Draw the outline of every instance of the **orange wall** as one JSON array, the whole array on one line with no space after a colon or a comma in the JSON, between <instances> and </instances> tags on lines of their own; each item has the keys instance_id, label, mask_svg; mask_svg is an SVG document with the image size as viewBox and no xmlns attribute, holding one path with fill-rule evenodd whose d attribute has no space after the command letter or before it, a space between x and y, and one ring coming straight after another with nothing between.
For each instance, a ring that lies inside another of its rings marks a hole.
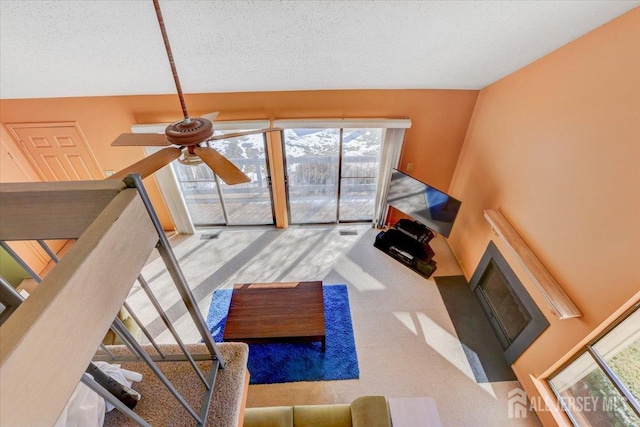
<instances>
[{"instance_id":1,"label":"orange wall","mask_svg":"<svg viewBox=\"0 0 640 427\"><path fill-rule=\"evenodd\" d=\"M27 161L13 142L12 138L4 128L0 128L0 182L30 182L39 181L40 179L36 171L29 167ZM50 259L38 245L33 242L11 242L9 246L37 273L41 275ZM2 269L13 265L8 254L3 249L0 253L1 262L0 273L3 277L7 278L6 272ZM16 274L14 285L17 286L21 280L30 276L23 271Z\"/></svg>"},{"instance_id":2,"label":"orange wall","mask_svg":"<svg viewBox=\"0 0 640 427\"><path fill-rule=\"evenodd\" d=\"M410 118L414 125L407 131L403 159L409 157L415 165L415 173L442 188L447 188L451 180L477 96L477 90L344 90L340 91L309 91L201 94L187 95L186 99L192 116L220 110L219 120L302 118ZM130 125L138 123L155 123L180 119L179 103L176 95L158 95L154 96L132 96L9 100L0 100L0 119L1 123L77 121L103 170L119 170L144 156L141 148L110 147L110 143L121 133L130 131ZM145 182L164 227L171 230L172 224L154 181L148 178Z\"/></svg>"},{"instance_id":3,"label":"orange wall","mask_svg":"<svg viewBox=\"0 0 640 427\"><path fill-rule=\"evenodd\" d=\"M493 239L552 324L544 333L515 363L514 369L530 395L537 394L527 375L541 375L606 318L640 290L640 272L636 259L640 238L640 9L637 8L482 90L479 96L450 189L451 194L463 201L459 218L449 241L467 276L472 274L489 241ZM583 313L580 319L559 320L551 314L543 298L499 239L493 237L482 210L499 208L555 277ZM554 424L548 413L540 413L544 425Z\"/></svg>"},{"instance_id":4,"label":"orange wall","mask_svg":"<svg viewBox=\"0 0 640 427\"><path fill-rule=\"evenodd\" d=\"M130 126L135 123L133 115L125 97L99 97L91 98L27 99L23 100L0 100L0 121L3 125L7 123L17 123L62 122L69 121L78 123L99 163L101 169L117 171L140 159L144 156L142 149L125 147L112 148L108 145L121 133L130 131ZM154 180L147 178L145 182L147 189L154 200L161 222L165 229L173 229L173 224L167 212Z\"/></svg>"}]
</instances>

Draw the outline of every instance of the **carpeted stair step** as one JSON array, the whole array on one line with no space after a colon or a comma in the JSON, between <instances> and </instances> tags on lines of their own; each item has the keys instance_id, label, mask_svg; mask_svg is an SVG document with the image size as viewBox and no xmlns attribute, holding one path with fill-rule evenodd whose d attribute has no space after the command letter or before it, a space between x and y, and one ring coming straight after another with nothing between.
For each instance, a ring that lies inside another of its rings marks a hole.
<instances>
[{"instance_id":1,"label":"carpeted stair step","mask_svg":"<svg viewBox=\"0 0 640 427\"><path fill-rule=\"evenodd\" d=\"M226 368L218 370L206 426L227 427L236 427L244 406L245 392L247 376L248 345L241 343L223 343L217 345L226 363ZM143 396L133 410L152 426L177 425L195 425L195 421L144 362L122 362L122 368L142 373L143 377L141 382L133 384L133 388ZM178 391L195 411L199 413L205 387L191 366L188 362L158 362L157 365ZM105 426L137 426L137 424L115 409L105 416ZM168 355L182 353L178 345L159 345L162 352ZM208 353L205 344L191 344L186 346L192 354ZM116 355L125 355L130 354L125 346L108 346L109 350ZM212 361L196 362L206 377L211 366ZM148 354L157 354L151 345L142 346Z\"/></svg>"}]
</instances>

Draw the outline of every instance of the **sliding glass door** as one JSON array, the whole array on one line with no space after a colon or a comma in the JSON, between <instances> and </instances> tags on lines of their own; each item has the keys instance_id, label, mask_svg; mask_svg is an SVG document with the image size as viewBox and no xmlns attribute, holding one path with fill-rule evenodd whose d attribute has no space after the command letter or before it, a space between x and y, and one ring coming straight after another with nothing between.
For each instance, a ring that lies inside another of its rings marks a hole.
<instances>
[{"instance_id":1,"label":"sliding glass door","mask_svg":"<svg viewBox=\"0 0 640 427\"><path fill-rule=\"evenodd\" d=\"M275 168L278 174L274 179L278 185L285 183L286 202L278 206L277 217L284 221L287 214L290 224L361 222L371 221L381 207L375 204L379 182L387 177L378 177L382 144L402 145L403 130L411 123L406 120L329 120L323 123L318 120L277 120L271 125L285 129L281 133L284 169ZM263 133L209 143L251 177L250 183L227 187L205 164L187 166L174 161L174 170L185 205L179 201L168 206L173 217L183 218L187 225L182 227L187 233L192 225L187 222L185 206L194 226L245 225L274 225L276 216L274 209L268 160L266 138ZM218 122L216 135L239 131L260 129L269 126L269 121L244 121L240 122ZM170 201L176 196L175 187L169 182L161 187ZM385 166L385 170L397 164L397 160ZM276 159L276 167L281 159Z\"/></svg>"},{"instance_id":2,"label":"sliding glass door","mask_svg":"<svg viewBox=\"0 0 640 427\"><path fill-rule=\"evenodd\" d=\"M376 190L383 130L379 129L344 129L342 135L342 160L339 205L339 218L340 222L353 221L369 221L373 220Z\"/></svg>"},{"instance_id":3,"label":"sliding glass door","mask_svg":"<svg viewBox=\"0 0 640 427\"><path fill-rule=\"evenodd\" d=\"M284 147L286 164L288 205L290 222L294 224L311 223L332 223L337 222L338 170L339 166L340 129L284 129Z\"/></svg>"},{"instance_id":4,"label":"sliding glass door","mask_svg":"<svg viewBox=\"0 0 640 427\"><path fill-rule=\"evenodd\" d=\"M266 151L266 141L263 133L210 142L209 146L214 148L230 160L251 178L251 182L232 186L226 184L221 180L204 164L193 166L174 162L178 182L192 220L195 226L234 225L253 225L274 224L273 207ZM215 131L216 135L251 129L235 129L237 130Z\"/></svg>"},{"instance_id":5,"label":"sliding glass door","mask_svg":"<svg viewBox=\"0 0 640 427\"><path fill-rule=\"evenodd\" d=\"M289 219L292 224L329 223L357 221L372 221L382 134L382 129L343 129L337 128L315 129L284 129L284 147L287 179L287 193L289 213Z\"/></svg>"}]
</instances>

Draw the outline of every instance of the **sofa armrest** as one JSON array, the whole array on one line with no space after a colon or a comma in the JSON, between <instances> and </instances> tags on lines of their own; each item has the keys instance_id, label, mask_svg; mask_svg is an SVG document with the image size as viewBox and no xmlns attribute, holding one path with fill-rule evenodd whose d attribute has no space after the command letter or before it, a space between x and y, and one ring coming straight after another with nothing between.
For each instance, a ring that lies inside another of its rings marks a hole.
<instances>
[{"instance_id":1,"label":"sofa armrest","mask_svg":"<svg viewBox=\"0 0 640 427\"><path fill-rule=\"evenodd\" d=\"M390 427L391 425L389 410L385 396L363 396L355 399L351 404L352 427Z\"/></svg>"}]
</instances>

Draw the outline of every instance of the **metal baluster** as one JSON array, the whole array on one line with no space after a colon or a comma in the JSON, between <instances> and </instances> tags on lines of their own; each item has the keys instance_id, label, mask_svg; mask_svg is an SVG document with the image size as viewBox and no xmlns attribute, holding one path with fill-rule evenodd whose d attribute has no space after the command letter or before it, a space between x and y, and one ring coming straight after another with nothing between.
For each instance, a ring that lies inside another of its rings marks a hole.
<instances>
[{"instance_id":1,"label":"metal baluster","mask_svg":"<svg viewBox=\"0 0 640 427\"><path fill-rule=\"evenodd\" d=\"M137 189L141 198L158 233L159 241L157 248L173 280L175 285L201 336L211 355L215 355L219 362L221 368L224 368L226 364L220 352L215 343L198 307L194 297L179 266L178 262L156 214L146 191L142 183L142 180L139 174L134 174L126 177L124 181L128 187Z\"/></svg>"},{"instance_id":2,"label":"metal baluster","mask_svg":"<svg viewBox=\"0 0 640 427\"><path fill-rule=\"evenodd\" d=\"M114 354L102 343L99 344L99 345L102 350L109 356L111 360L114 360L115 358Z\"/></svg>"},{"instance_id":3,"label":"metal baluster","mask_svg":"<svg viewBox=\"0 0 640 427\"><path fill-rule=\"evenodd\" d=\"M29 265L25 263L17 253L4 241L0 241L0 246L20 265L38 284L43 280Z\"/></svg>"},{"instance_id":4,"label":"metal baluster","mask_svg":"<svg viewBox=\"0 0 640 427\"><path fill-rule=\"evenodd\" d=\"M88 374L84 373L81 379L81 382L98 394L114 406L121 412L137 423L139 425L145 427L151 427L148 423L107 390L99 384Z\"/></svg>"},{"instance_id":5,"label":"metal baluster","mask_svg":"<svg viewBox=\"0 0 640 427\"><path fill-rule=\"evenodd\" d=\"M134 348L135 353L143 360L173 395L180 403L198 423L203 423L200 417L175 388L173 385L158 367L126 328L120 319L116 318L113 324L114 331L118 331L119 335L126 340L129 341L129 345Z\"/></svg>"},{"instance_id":6,"label":"metal baluster","mask_svg":"<svg viewBox=\"0 0 640 427\"><path fill-rule=\"evenodd\" d=\"M156 350L160 356L164 359L165 357L164 353L161 350L149 332L144 326L140 320L125 300L123 304L125 308L134 320L138 326Z\"/></svg>"},{"instance_id":7,"label":"metal baluster","mask_svg":"<svg viewBox=\"0 0 640 427\"><path fill-rule=\"evenodd\" d=\"M118 399L89 376L85 372L80 381L104 398L125 414L142 426L150 426L144 420L132 411ZM24 298L18 293L13 288L5 279L0 276L0 296L2 300L10 303L12 307L16 307L24 302ZM113 358L113 355L107 350L107 351Z\"/></svg>"},{"instance_id":8,"label":"metal baluster","mask_svg":"<svg viewBox=\"0 0 640 427\"><path fill-rule=\"evenodd\" d=\"M137 353L135 349L129 342L117 327L115 326L116 320L121 321L116 317L110 328L110 329L122 342L129 350L133 356L135 356L137 360L140 360L140 356ZM126 331L126 326L125 329Z\"/></svg>"},{"instance_id":9,"label":"metal baluster","mask_svg":"<svg viewBox=\"0 0 640 427\"><path fill-rule=\"evenodd\" d=\"M14 289L12 285L1 276L0 277L0 301L8 307L12 307L20 305L25 299Z\"/></svg>"},{"instance_id":10,"label":"metal baluster","mask_svg":"<svg viewBox=\"0 0 640 427\"><path fill-rule=\"evenodd\" d=\"M41 240L37 240L37 241L40 245L47 253L50 257L57 264L60 260L55 252L47 245L45 241Z\"/></svg>"},{"instance_id":11,"label":"metal baluster","mask_svg":"<svg viewBox=\"0 0 640 427\"><path fill-rule=\"evenodd\" d=\"M5 305L6 308L0 313L0 325L12 314L23 301L24 299L13 287L10 283L5 280L1 275L0 278L0 302Z\"/></svg>"},{"instance_id":12,"label":"metal baluster","mask_svg":"<svg viewBox=\"0 0 640 427\"><path fill-rule=\"evenodd\" d=\"M168 329L192 366L206 387L210 388L203 374L196 364L190 353L187 349L176 330L155 296L152 292L148 284L142 275L138 275L138 280L142 288L149 298L152 304Z\"/></svg>"}]
</instances>

